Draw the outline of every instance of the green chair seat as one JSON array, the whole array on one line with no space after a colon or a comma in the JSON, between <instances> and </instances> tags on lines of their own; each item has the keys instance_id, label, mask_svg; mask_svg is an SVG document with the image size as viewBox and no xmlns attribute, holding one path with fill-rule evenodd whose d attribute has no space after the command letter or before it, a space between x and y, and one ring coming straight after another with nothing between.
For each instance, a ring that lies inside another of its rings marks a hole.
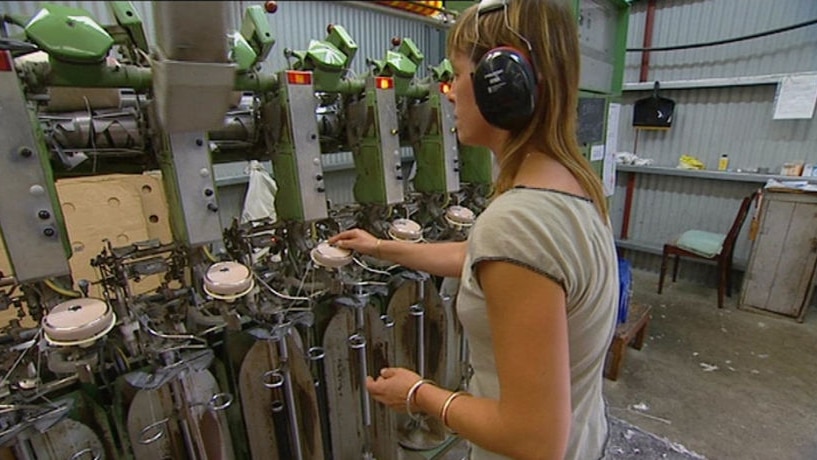
<instances>
[{"instance_id":1,"label":"green chair seat","mask_svg":"<svg viewBox=\"0 0 817 460\"><path fill-rule=\"evenodd\" d=\"M712 258L719 254L723 249L723 245L726 235L718 233L696 230L688 230L681 235L676 242L676 246L690 252L706 258Z\"/></svg>"}]
</instances>

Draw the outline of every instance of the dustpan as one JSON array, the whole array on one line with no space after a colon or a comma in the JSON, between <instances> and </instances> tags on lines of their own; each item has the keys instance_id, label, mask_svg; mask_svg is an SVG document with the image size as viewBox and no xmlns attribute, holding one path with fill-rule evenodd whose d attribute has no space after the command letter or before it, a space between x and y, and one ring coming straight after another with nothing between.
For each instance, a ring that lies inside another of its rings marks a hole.
<instances>
[{"instance_id":1,"label":"dustpan","mask_svg":"<svg viewBox=\"0 0 817 460\"><path fill-rule=\"evenodd\" d=\"M675 101L659 96L659 92L660 86L657 80L654 85L653 94L649 97L637 100L634 105L633 116L633 126L640 129L646 129L665 130L670 128L672 123L674 111Z\"/></svg>"}]
</instances>

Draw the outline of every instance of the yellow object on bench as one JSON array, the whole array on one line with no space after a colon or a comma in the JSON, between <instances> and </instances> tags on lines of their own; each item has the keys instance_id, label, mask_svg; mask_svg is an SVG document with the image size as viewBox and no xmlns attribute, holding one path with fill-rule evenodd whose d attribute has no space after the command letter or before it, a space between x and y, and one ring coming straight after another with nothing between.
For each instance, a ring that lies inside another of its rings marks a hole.
<instances>
[{"instance_id":1,"label":"yellow object on bench","mask_svg":"<svg viewBox=\"0 0 817 460\"><path fill-rule=\"evenodd\" d=\"M617 380L619 371L621 367L626 350L627 345L632 343L632 347L638 350L642 348L646 334L647 327L650 319L650 314L651 306L641 304L631 301L626 322L617 326L612 342L608 350L608 354L605 372L605 377L613 381Z\"/></svg>"}]
</instances>

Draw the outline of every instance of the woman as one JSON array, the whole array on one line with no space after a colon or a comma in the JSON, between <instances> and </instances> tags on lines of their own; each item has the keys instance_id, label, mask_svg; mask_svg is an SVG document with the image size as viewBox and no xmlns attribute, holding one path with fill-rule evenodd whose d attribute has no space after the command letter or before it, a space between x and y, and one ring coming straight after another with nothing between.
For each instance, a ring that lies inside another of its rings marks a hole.
<instances>
[{"instance_id":1,"label":"woman","mask_svg":"<svg viewBox=\"0 0 817 460\"><path fill-rule=\"evenodd\" d=\"M421 412L441 418L446 425L473 444L471 459L528 458L594 459L602 457L608 430L602 393L602 376L605 354L613 333L618 299L616 255L601 183L579 151L575 133L580 59L576 20L567 0L486 0L462 13L450 33L447 46L456 73L448 98L454 103L458 137L462 143L489 147L501 165L492 201L476 222L467 242L418 244L380 240L359 229L342 232L328 242L437 275L461 277L456 309L469 343L474 374L471 383L472 396L439 388L408 369L388 368L366 384L372 397L396 410ZM495 100L487 87L515 86L509 96ZM532 78L529 113L524 113L525 100L525 76ZM507 60L523 64L522 70L506 67ZM510 98L510 107L497 107Z\"/></svg>"}]
</instances>

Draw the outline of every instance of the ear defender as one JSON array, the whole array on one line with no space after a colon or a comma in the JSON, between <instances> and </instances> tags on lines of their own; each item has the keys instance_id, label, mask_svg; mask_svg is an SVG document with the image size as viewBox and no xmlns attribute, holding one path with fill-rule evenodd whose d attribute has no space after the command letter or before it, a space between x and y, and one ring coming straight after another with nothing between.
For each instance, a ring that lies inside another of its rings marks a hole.
<instances>
[{"instance_id":1,"label":"ear defender","mask_svg":"<svg viewBox=\"0 0 817 460\"><path fill-rule=\"evenodd\" d=\"M537 103L537 79L535 70L523 52L511 47L497 47L485 53L475 67L472 77L476 103L483 117L491 124L501 129L512 130L525 126L532 118Z\"/></svg>"}]
</instances>

